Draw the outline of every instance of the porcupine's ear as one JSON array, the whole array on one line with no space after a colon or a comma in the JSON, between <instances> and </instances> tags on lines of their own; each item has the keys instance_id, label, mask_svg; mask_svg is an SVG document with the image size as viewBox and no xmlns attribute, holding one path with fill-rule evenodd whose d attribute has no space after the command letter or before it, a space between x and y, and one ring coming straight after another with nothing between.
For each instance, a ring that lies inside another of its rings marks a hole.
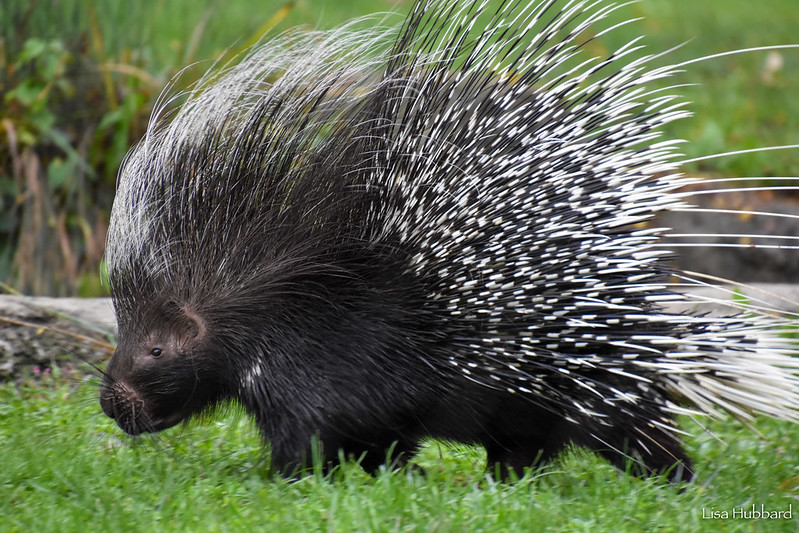
<instances>
[{"instance_id":1,"label":"porcupine's ear","mask_svg":"<svg viewBox=\"0 0 799 533\"><path fill-rule=\"evenodd\" d=\"M193 305L185 303L179 303L173 300L169 300L164 306L166 320L173 330L179 332L179 337L183 350L188 349L203 341L207 335L207 326L206 321Z\"/></svg>"}]
</instances>

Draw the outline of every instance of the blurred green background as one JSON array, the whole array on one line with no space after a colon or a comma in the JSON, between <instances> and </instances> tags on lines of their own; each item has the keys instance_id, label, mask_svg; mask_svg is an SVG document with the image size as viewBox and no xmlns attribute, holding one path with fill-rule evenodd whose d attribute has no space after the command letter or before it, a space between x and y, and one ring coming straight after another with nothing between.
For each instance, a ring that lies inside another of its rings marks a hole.
<instances>
[{"instance_id":1,"label":"blurred green background","mask_svg":"<svg viewBox=\"0 0 799 533\"><path fill-rule=\"evenodd\" d=\"M294 26L327 28L375 11L408 12L412 0L297 0L145 0L118 2L95 0L4 0L0 5L0 249L0 280L5 290L34 294L93 296L103 294L99 274L109 211L119 164L130 146L142 135L154 101L171 79L187 65L179 84L189 83L221 57L243 49L265 34ZM756 147L799 143L799 49L736 55L690 65L671 82L686 85L674 90L690 101L694 117L669 126L668 135L691 140L682 149L688 157ZM614 13L613 21L644 17L590 43L590 53L603 54L642 34L649 53L681 46L656 62L658 66L743 47L799 43L799 6L795 0L700 0L641 0ZM794 149L715 159L686 168L691 174L765 177L799 175L799 150Z\"/></svg>"}]
</instances>

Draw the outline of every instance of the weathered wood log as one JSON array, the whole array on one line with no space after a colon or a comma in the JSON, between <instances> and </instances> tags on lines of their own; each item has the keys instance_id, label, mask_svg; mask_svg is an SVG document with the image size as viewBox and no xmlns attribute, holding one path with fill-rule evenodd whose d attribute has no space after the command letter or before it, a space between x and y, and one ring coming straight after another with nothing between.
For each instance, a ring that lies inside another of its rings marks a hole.
<instances>
[{"instance_id":1,"label":"weathered wood log","mask_svg":"<svg viewBox=\"0 0 799 533\"><path fill-rule=\"evenodd\" d=\"M115 317L110 299L102 298L91 299L31 297L0 295L0 380L18 376L27 367L48 368L55 364L76 367L84 366L89 370L88 362L96 363L109 356L113 349L112 341L116 331Z\"/></svg>"}]
</instances>

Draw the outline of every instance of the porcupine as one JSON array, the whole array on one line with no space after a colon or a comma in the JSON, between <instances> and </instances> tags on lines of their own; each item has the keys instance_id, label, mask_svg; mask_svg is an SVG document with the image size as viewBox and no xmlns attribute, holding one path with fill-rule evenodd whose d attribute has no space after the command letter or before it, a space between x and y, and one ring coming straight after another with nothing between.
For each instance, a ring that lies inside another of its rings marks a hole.
<instances>
[{"instance_id":1,"label":"porcupine","mask_svg":"<svg viewBox=\"0 0 799 533\"><path fill-rule=\"evenodd\" d=\"M271 450L272 468L286 474L309 463L315 438L324 464L355 457L371 472L392 458L402 463L426 437L484 445L490 468L505 476L553 457L569 443L595 450L618 467L644 474L667 472L672 480L693 476L674 418L682 412L713 414L720 409L745 418L756 412L797 421L799 382L788 342L765 332L780 321L753 307L727 317L670 311L669 303L690 303L698 297L674 289L675 282L700 287L704 280L669 266L663 228L645 226L660 212L690 208L677 190L689 181L678 172L677 141L661 140L662 125L687 115L680 100L652 87L653 81L670 77L679 66L654 68L633 42L602 59L583 59L581 36L615 9L600 2L506 2L494 13L476 1L421 0L391 39L384 29L288 33L251 51L240 63L201 82L169 121L161 105L144 137L122 164L105 253L119 331L118 346L106 369L99 402L126 433L158 432L225 402L238 402L252 415ZM475 32L477 14L491 19Z\"/></svg>"}]
</instances>

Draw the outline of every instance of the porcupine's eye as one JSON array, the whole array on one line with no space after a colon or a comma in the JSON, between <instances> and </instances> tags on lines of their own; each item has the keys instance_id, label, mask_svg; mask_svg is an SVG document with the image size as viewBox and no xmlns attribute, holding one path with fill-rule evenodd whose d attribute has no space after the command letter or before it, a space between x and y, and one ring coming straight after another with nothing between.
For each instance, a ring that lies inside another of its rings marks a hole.
<instances>
[{"instance_id":1,"label":"porcupine's eye","mask_svg":"<svg viewBox=\"0 0 799 533\"><path fill-rule=\"evenodd\" d=\"M162 353L162 349L160 348L156 347L151 350L150 355L152 357L157 359L157 358L161 357Z\"/></svg>"}]
</instances>

